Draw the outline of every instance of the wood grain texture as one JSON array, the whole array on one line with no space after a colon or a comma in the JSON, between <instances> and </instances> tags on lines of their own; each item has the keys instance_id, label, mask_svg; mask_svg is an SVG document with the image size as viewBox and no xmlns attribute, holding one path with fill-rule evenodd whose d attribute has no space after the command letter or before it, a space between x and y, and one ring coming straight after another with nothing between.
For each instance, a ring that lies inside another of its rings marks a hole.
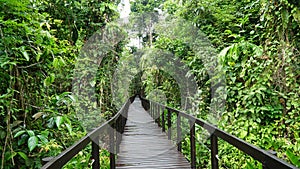
<instances>
[{"instance_id":1,"label":"wood grain texture","mask_svg":"<svg viewBox=\"0 0 300 169\"><path fill-rule=\"evenodd\" d=\"M131 105L129 109L128 119L125 128L120 146L120 150L117 156L117 161L116 168L121 169L134 169L138 168L145 169L177 169L191 168L189 163L186 159L181 153L177 151L177 147L170 141L165 133L163 133L148 113L142 108L140 99L136 99Z\"/></svg>"}]
</instances>

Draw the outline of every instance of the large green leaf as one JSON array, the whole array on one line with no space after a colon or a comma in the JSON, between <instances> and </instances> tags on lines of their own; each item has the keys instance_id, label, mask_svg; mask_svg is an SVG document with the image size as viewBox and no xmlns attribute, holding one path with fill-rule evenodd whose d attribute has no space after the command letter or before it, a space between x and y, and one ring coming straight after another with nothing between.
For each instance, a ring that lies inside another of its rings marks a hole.
<instances>
[{"instance_id":1,"label":"large green leaf","mask_svg":"<svg viewBox=\"0 0 300 169\"><path fill-rule=\"evenodd\" d=\"M37 146L38 142L38 137L36 136L31 136L28 140L28 147L30 151L30 152Z\"/></svg>"},{"instance_id":2,"label":"large green leaf","mask_svg":"<svg viewBox=\"0 0 300 169\"><path fill-rule=\"evenodd\" d=\"M26 154L22 152L18 152L18 153L26 162L28 159L28 158Z\"/></svg>"},{"instance_id":3,"label":"large green leaf","mask_svg":"<svg viewBox=\"0 0 300 169\"><path fill-rule=\"evenodd\" d=\"M55 119L55 120L56 125L59 129L61 125L64 121L64 118L61 116L57 116Z\"/></svg>"},{"instance_id":4,"label":"large green leaf","mask_svg":"<svg viewBox=\"0 0 300 169\"><path fill-rule=\"evenodd\" d=\"M15 138L25 133L27 131L24 130L20 130L22 131L18 131L14 136L14 138Z\"/></svg>"},{"instance_id":5,"label":"large green leaf","mask_svg":"<svg viewBox=\"0 0 300 169\"><path fill-rule=\"evenodd\" d=\"M288 150L286 152L287 157L289 158L292 163L298 167L300 167L300 157L298 157L291 152L292 151Z\"/></svg>"}]
</instances>

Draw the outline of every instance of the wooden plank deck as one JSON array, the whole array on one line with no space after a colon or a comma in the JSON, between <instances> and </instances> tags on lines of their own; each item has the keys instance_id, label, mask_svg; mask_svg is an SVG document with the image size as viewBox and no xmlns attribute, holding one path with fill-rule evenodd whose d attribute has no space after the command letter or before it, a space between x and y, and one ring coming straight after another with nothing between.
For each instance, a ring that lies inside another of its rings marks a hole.
<instances>
[{"instance_id":1,"label":"wooden plank deck","mask_svg":"<svg viewBox=\"0 0 300 169\"><path fill-rule=\"evenodd\" d=\"M120 150L117 156L116 168L121 169L134 169L138 168L143 169L177 169L191 168L189 163L186 159L181 153L177 151L177 147L171 143L168 139L166 134L162 132L160 128L154 122L150 115L145 111L141 105L141 101L137 98L136 98L129 108L127 124L126 124L122 139L120 146Z\"/></svg>"}]
</instances>

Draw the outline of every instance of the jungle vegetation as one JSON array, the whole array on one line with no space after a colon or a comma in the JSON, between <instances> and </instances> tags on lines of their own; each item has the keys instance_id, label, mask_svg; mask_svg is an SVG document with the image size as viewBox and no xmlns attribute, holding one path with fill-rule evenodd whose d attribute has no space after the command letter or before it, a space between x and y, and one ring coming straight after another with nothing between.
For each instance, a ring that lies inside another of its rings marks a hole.
<instances>
[{"instance_id":1,"label":"jungle vegetation","mask_svg":"<svg viewBox=\"0 0 300 169\"><path fill-rule=\"evenodd\" d=\"M121 1L99 0L0 0L0 141L1 169L16 168L41 168L43 158L57 155L85 135L88 131L76 115L76 110L73 105L75 101L72 91L75 66L81 50L92 35L110 25L124 31L123 39L111 45L112 50L106 53L97 72L94 86L97 94L97 106L102 113L104 118L108 119L116 113L118 108L114 104L112 98L112 80L120 59L132 56L139 48L128 45L130 40L123 27L113 24L120 16L117 6ZM296 0L175 0L132 0L130 17L134 18L144 13L154 13L153 20L158 19L155 14L161 11L166 15L189 22L208 39L219 63L215 69L222 69L226 92L224 107L216 124L220 128L263 149L276 151L278 157L300 167L300 16L300 2ZM172 33L160 34L161 30L148 22L147 18L138 22L148 28L145 34L138 34L143 49L155 49L168 51L187 66L197 85L197 97L192 99L199 104L196 116L209 121L212 101L211 80L205 63L187 42L184 34L178 34L175 39ZM166 95L166 104L180 109L180 91L174 79L166 72L156 69L147 69L134 77L131 94L138 92L151 96L152 91L158 89ZM221 142L219 149L220 168L263 168L259 163L228 144ZM197 167L202 168L210 168L210 157L207 140L201 139L199 134L197 150ZM90 155L91 147L87 147L68 163L64 168L88 168L91 164ZM100 154L103 167L109 168L109 159L108 152L104 150ZM189 141L188 136L183 142L183 152L189 159Z\"/></svg>"}]
</instances>

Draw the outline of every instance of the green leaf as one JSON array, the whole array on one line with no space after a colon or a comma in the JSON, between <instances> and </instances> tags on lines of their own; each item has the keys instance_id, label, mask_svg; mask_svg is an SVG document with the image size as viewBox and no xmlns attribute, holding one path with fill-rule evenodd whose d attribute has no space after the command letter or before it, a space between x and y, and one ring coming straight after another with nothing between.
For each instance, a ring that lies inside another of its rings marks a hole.
<instances>
[{"instance_id":1,"label":"green leaf","mask_svg":"<svg viewBox=\"0 0 300 169\"><path fill-rule=\"evenodd\" d=\"M300 157L298 157L291 152L292 151L288 150L286 152L287 157L289 158L292 163L298 167L300 167Z\"/></svg>"},{"instance_id":2,"label":"green leaf","mask_svg":"<svg viewBox=\"0 0 300 169\"><path fill-rule=\"evenodd\" d=\"M53 63L52 63L54 68L57 69L65 65L65 62L63 58L61 57L56 57L58 58L54 58Z\"/></svg>"},{"instance_id":3,"label":"green leaf","mask_svg":"<svg viewBox=\"0 0 300 169\"><path fill-rule=\"evenodd\" d=\"M20 130L22 131L18 131L14 136L14 138L15 138L25 133L27 131L24 130Z\"/></svg>"},{"instance_id":4,"label":"green leaf","mask_svg":"<svg viewBox=\"0 0 300 169\"><path fill-rule=\"evenodd\" d=\"M21 51L25 59L28 61L30 60L29 56L25 49L25 46L22 46L21 49Z\"/></svg>"},{"instance_id":5,"label":"green leaf","mask_svg":"<svg viewBox=\"0 0 300 169\"><path fill-rule=\"evenodd\" d=\"M28 140L28 147L30 152L37 146L38 142L38 137L36 136L31 136Z\"/></svg>"},{"instance_id":6,"label":"green leaf","mask_svg":"<svg viewBox=\"0 0 300 169\"><path fill-rule=\"evenodd\" d=\"M58 58L54 58L53 63L53 67L57 69L59 66L59 62Z\"/></svg>"},{"instance_id":7,"label":"green leaf","mask_svg":"<svg viewBox=\"0 0 300 169\"><path fill-rule=\"evenodd\" d=\"M219 54L220 59L221 57L221 62L225 63L223 62L225 62L225 58L224 58L227 54L230 48L232 48L232 46L231 46L224 48Z\"/></svg>"},{"instance_id":8,"label":"green leaf","mask_svg":"<svg viewBox=\"0 0 300 169\"><path fill-rule=\"evenodd\" d=\"M49 128L53 128L54 127L54 123L55 121L53 117L52 117L48 120L47 127Z\"/></svg>"},{"instance_id":9,"label":"green leaf","mask_svg":"<svg viewBox=\"0 0 300 169\"><path fill-rule=\"evenodd\" d=\"M39 61L42 54L43 53L38 53L36 56L36 61L38 62Z\"/></svg>"},{"instance_id":10,"label":"green leaf","mask_svg":"<svg viewBox=\"0 0 300 169\"><path fill-rule=\"evenodd\" d=\"M71 95L68 95L69 98L74 102L75 102L75 98Z\"/></svg>"},{"instance_id":11,"label":"green leaf","mask_svg":"<svg viewBox=\"0 0 300 169\"><path fill-rule=\"evenodd\" d=\"M28 159L28 158L26 154L22 152L18 152L18 153L26 162Z\"/></svg>"},{"instance_id":12,"label":"green leaf","mask_svg":"<svg viewBox=\"0 0 300 169\"><path fill-rule=\"evenodd\" d=\"M44 80L44 86L49 86L51 83L51 78L49 76L45 78L47 79Z\"/></svg>"},{"instance_id":13,"label":"green leaf","mask_svg":"<svg viewBox=\"0 0 300 169\"><path fill-rule=\"evenodd\" d=\"M300 9L298 9L294 12L293 16L296 21L300 23Z\"/></svg>"},{"instance_id":14,"label":"green leaf","mask_svg":"<svg viewBox=\"0 0 300 169\"><path fill-rule=\"evenodd\" d=\"M55 75L56 74L52 73L50 74L51 82L52 84L55 80Z\"/></svg>"},{"instance_id":15,"label":"green leaf","mask_svg":"<svg viewBox=\"0 0 300 169\"><path fill-rule=\"evenodd\" d=\"M35 136L35 133L31 130L27 130L28 135L31 137L31 136Z\"/></svg>"},{"instance_id":16,"label":"green leaf","mask_svg":"<svg viewBox=\"0 0 300 169\"><path fill-rule=\"evenodd\" d=\"M288 11L287 10L283 10L281 14L282 14L282 24L285 29L288 27L289 17L290 16Z\"/></svg>"},{"instance_id":17,"label":"green leaf","mask_svg":"<svg viewBox=\"0 0 300 169\"><path fill-rule=\"evenodd\" d=\"M45 143L44 144L49 142L47 138L45 136L41 135L37 135L37 137L43 142L41 143Z\"/></svg>"},{"instance_id":18,"label":"green leaf","mask_svg":"<svg viewBox=\"0 0 300 169\"><path fill-rule=\"evenodd\" d=\"M261 119L260 118L256 118L256 122L261 123Z\"/></svg>"},{"instance_id":19,"label":"green leaf","mask_svg":"<svg viewBox=\"0 0 300 169\"><path fill-rule=\"evenodd\" d=\"M17 155L17 153L15 152L14 152L10 153L10 154L7 158L7 160L9 160L13 158L13 157Z\"/></svg>"},{"instance_id":20,"label":"green leaf","mask_svg":"<svg viewBox=\"0 0 300 169\"><path fill-rule=\"evenodd\" d=\"M240 137L242 138L246 137L248 133L246 132L248 131L243 130L242 132L241 130Z\"/></svg>"},{"instance_id":21,"label":"green leaf","mask_svg":"<svg viewBox=\"0 0 300 169\"><path fill-rule=\"evenodd\" d=\"M50 132L47 130L43 130L45 131L41 131L40 134L47 138L48 137Z\"/></svg>"},{"instance_id":22,"label":"green leaf","mask_svg":"<svg viewBox=\"0 0 300 169\"><path fill-rule=\"evenodd\" d=\"M100 9L101 12L104 12L105 10L105 5L103 4L101 4Z\"/></svg>"},{"instance_id":23,"label":"green leaf","mask_svg":"<svg viewBox=\"0 0 300 169\"><path fill-rule=\"evenodd\" d=\"M49 74L51 75L47 77L44 81L44 86L50 86L55 80L55 74Z\"/></svg>"},{"instance_id":24,"label":"green leaf","mask_svg":"<svg viewBox=\"0 0 300 169\"><path fill-rule=\"evenodd\" d=\"M70 124L66 123L65 124L70 135L72 132L72 128Z\"/></svg>"},{"instance_id":25,"label":"green leaf","mask_svg":"<svg viewBox=\"0 0 300 169\"><path fill-rule=\"evenodd\" d=\"M254 165L247 161L247 163L246 168L249 169L256 169L256 167Z\"/></svg>"},{"instance_id":26,"label":"green leaf","mask_svg":"<svg viewBox=\"0 0 300 169\"><path fill-rule=\"evenodd\" d=\"M0 138L1 140L5 138L6 136L6 132L2 130L0 130Z\"/></svg>"},{"instance_id":27,"label":"green leaf","mask_svg":"<svg viewBox=\"0 0 300 169\"><path fill-rule=\"evenodd\" d=\"M1 63L0 67L2 68L6 65L16 65L16 63L14 62L7 61L2 63Z\"/></svg>"},{"instance_id":28,"label":"green leaf","mask_svg":"<svg viewBox=\"0 0 300 169\"><path fill-rule=\"evenodd\" d=\"M18 140L18 146L25 144L25 143L28 139L29 136L27 135L21 135L21 139Z\"/></svg>"},{"instance_id":29,"label":"green leaf","mask_svg":"<svg viewBox=\"0 0 300 169\"><path fill-rule=\"evenodd\" d=\"M59 129L64 120L62 116L57 116L55 119L55 120L56 125Z\"/></svg>"}]
</instances>

